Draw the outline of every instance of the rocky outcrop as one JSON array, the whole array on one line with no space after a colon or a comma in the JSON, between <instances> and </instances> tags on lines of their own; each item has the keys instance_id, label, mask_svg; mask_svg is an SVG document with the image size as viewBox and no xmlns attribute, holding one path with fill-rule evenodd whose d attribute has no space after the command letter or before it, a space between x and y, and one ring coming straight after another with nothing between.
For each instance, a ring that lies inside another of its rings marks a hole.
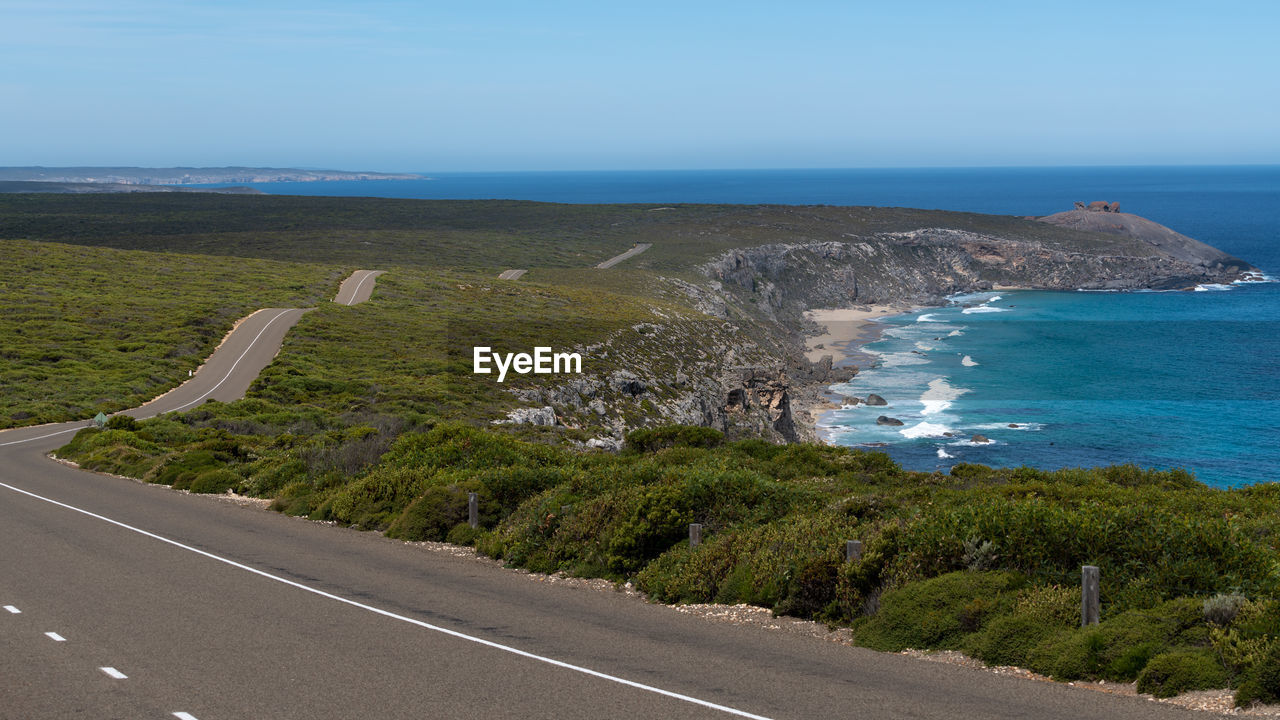
<instances>
[{"instance_id":1,"label":"rocky outcrop","mask_svg":"<svg viewBox=\"0 0 1280 720\"><path fill-rule=\"evenodd\" d=\"M877 417L876 421L877 425L890 426L903 426L904 422L899 419L883 415Z\"/></svg>"},{"instance_id":2,"label":"rocky outcrop","mask_svg":"<svg viewBox=\"0 0 1280 720\"><path fill-rule=\"evenodd\" d=\"M1169 260L1171 269L1181 265L1187 268L1182 272L1187 275L1199 275L1210 281L1232 281L1242 273L1257 269L1248 263L1213 247L1140 216L1119 212L1119 203L1101 203L1106 209L1099 208L1096 202L1083 209L1077 202L1076 209L1039 218L1040 222L1063 227L1133 239L1149 247L1155 255ZM1158 287L1169 287L1166 283Z\"/></svg>"},{"instance_id":3,"label":"rocky outcrop","mask_svg":"<svg viewBox=\"0 0 1280 720\"><path fill-rule=\"evenodd\" d=\"M506 419L498 422L512 424L526 424L538 426L554 426L558 424L556 413L551 406L539 408L519 408L509 412Z\"/></svg>"},{"instance_id":4,"label":"rocky outcrop","mask_svg":"<svg viewBox=\"0 0 1280 720\"><path fill-rule=\"evenodd\" d=\"M1118 202L1095 201L1087 204L1081 201L1074 202L1074 209L1080 211L1117 213L1121 210Z\"/></svg>"}]
</instances>

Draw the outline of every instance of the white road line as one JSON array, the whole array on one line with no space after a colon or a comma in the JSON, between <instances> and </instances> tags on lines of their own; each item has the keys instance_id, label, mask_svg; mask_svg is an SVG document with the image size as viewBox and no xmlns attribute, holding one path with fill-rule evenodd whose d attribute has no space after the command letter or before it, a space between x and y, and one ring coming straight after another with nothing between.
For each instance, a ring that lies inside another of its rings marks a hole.
<instances>
[{"instance_id":1,"label":"white road line","mask_svg":"<svg viewBox=\"0 0 1280 720\"><path fill-rule=\"evenodd\" d=\"M21 612L17 607L10 605L6 605L3 609L12 614L20 614Z\"/></svg>"},{"instance_id":2,"label":"white road line","mask_svg":"<svg viewBox=\"0 0 1280 720\"><path fill-rule=\"evenodd\" d=\"M366 275L362 278L353 291L349 300L345 304L349 306L353 305L357 295L364 282L375 275L375 271L368 271Z\"/></svg>"},{"instance_id":3,"label":"white road line","mask_svg":"<svg viewBox=\"0 0 1280 720\"><path fill-rule=\"evenodd\" d=\"M115 668L113 667L99 667L100 670L109 676L115 679L127 679L127 676Z\"/></svg>"},{"instance_id":4,"label":"white road line","mask_svg":"<svg viewBox=\"0 0 1280 720\"><path fill-rule=\"evenodd\" d=\"M269 321L260 331L241 355L237 359L224 377L212 388L197 398L168 412L176 412L186 408L199 402L219 388L231 375L235 370L239 363L249 352L264 333L268 327L281 317L291 311L290 308L282 311Z\"/></svg>"},{"instance_id":5,"label":"white road line","mask_svg":"<svg viewBox=\"0 0 1280 720\"><path fill-rule=\"evenodd\" d=\"M292 310L287 309L282 311L265 325L250 343L246 349L234 363L225 376L212 388L194 400L167 412L176 412L196 404L218 389L234 372L239 363L249 352L264 333L268 327L285 314ZM77 431L84 427L76 427L36 437L0 443L0 447L30 442ZM155 417L151 415L146 417Z\"/></svg>"},{"instance_id":6,"label":"white road line","mask_svg":"<svg viewBox=\"0 0 1280 720\"><path fill-rule=\"evenodd\" d=\"M46 632L45 635L56 642L65 642L66 639L55 632Z\"/></svg>"},{"instance_id":7,"label":"white road line","mask_svg":"<svg viewBox=\"0 0 1280 720\"><path fill-rule=\"evenodd\" d=\"M767 717L623 678L515 648L510 646L434 625L349 599L272 574L101 515L0 482L0 486L23 495L61 507L228 565L276 582L379 615L480 645L589 676L740 717L756 720L772 720ZM101 668L106 673L118 672L111 668Z\"/></svg>"},{"instance_id":8,"label":"white road line","mask_svg":"<svg viewBox=\"0 0 1280 720\"><path fill-rule=\"evenodd\" d=\"M36 437L28 438L21 440L11 441L3 443L0 443L0 447L24 443L47 438L80 430L90 426L86 425L81 427L72 428Z\"/></svg>"},{"instance_id":9,"label":"white road line","mask_svg":"<svg viewBox=\"0 0 1280 720\"><path fill-rule=\"evenodd\" d=\"M172 715L180 720L198 720L196 717L186 712L180 712L173 712Z\"/></svg>"}]
</instances>

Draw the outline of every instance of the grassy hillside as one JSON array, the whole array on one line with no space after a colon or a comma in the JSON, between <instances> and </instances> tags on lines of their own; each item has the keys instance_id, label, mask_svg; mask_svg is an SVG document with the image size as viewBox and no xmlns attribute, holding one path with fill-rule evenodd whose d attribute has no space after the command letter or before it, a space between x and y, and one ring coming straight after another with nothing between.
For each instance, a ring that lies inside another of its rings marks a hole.
<instances>
[{"instance_id":1,"label":"grassy hillside","mask_svg":"<svg viewBox=\"0 0 1280 720\"><path fill-rule=\"evenodd\" d=\"M345 268L227 257L151 253L6 239L0 241L0 382L0 428L82 418L135 406L174 386L207 357L237 319L263 306L313 306L334 293Z\"/></svg>"},{"instance_id":2,"label":"grassy hillside","mask_svg":"<svg viewBox=\"0 0 1280 720\"><path fill-rule=\"evenodd\" d=\"M339 264L387 264L480 269L587 267L627 249L635 242L654 242L656 248L628 263L628 267L681 273L725 250L768 243L846 241L851 237L942 227L1021 238L1080 251L1120 249L1124 254L1150 255L1151 248L1125 239L1067 229L1015 217L898 208L707 205L578 205L509 201L441 201L368 198L185 195L181 196L132 195L118 196L0 195L0 237L21 237L134 249L193 252L290 260L305 257L312 261Z\"/></svg>"}]
</instances>

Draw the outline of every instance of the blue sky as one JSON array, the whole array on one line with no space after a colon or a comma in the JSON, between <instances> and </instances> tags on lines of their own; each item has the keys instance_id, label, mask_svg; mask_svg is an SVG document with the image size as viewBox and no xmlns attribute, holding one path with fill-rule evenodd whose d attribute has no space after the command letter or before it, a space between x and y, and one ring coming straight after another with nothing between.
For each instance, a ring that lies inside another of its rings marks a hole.
<instances>
[{"instance_id":1,"label":"blue sky","mask_svg":"<svg viewBox=\"0 0 1280 720\"><path fill-rule=\"evenodd\" d=\"M1280 163L1280 2L976 2L816 2L504 2L395 2L112 0L108 2L0 0L0 165L273 165L397 171Z\"/></svg>"}]
</instances>

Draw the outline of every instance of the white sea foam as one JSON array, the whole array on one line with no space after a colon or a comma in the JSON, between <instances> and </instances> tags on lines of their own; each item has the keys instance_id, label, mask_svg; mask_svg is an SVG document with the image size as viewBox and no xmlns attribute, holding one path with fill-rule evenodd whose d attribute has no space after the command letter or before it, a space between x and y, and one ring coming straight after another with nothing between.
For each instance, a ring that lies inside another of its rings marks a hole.
<instances>
[{"instance_id":1,"label":"white sea foam","mask_svg":"<svg viewBox=\"0 0 1280 720\"><path fill-rule=\"evenodd\" d=\"M999 308L986 305L980 305L972 307L966 308L962 310L962 314L992 313L999 312L1007 312L1008 308Z\"/></svg>"},{"instance_id":2,"label":"white sea foam","mask_svg":"<svg viewBox=\"0 0 1280 720\"><path fill-rule=\"evenodd\" d=\"M946 433L952 432L950 428L940 424L927 422L922 422L917 425L905 428L899 431L902 436L909 439L932 437L944 437Z\"/></svg>"},{"instance_id":3,"label":"white sea foam","mask_svg":"<svg viewBox=\"0 0 1280 720\"><path fill-rule=\"evenodd\" d=\"M917 324L918 323L946 322L937 318L935 314L931 313L927 313L919 316L916 320Z\"/></svg>"},{"instance_id":4,"label":"white sea foam","mask_svg":"<svg viewBox=\"0 0 1280 720\"><path fill-rule=\"evenodd\" d=\"M1258 271L1246 271L1240 279L1235 280L1232 284L1238 285L1247 284L1280 282L1277 278Z\"/></svg>"},{"instance_id":5,"label":"white sea foam","mask_svg":"<svg viewBox=\"0 0 1280 720\"><path fill-rule=\"evenodd\" d=\"M929 361L924 356L909 352L900 352L898 353L886 353L881 356L881 366L886 368L899 366L924 364Z\"/></svg>"},{"instance_id":6,"label":"white sea foam","mask_svg":"<svg viewBox=\"0 0 1280 720\"><path fill-rule=\"evenodd\" d=\"M973 360L970 355L964 355L961 361L962 366L971 367L979 365L980 364Z\"/></svg>"},{"instance_id":7,"label":"white sea foam","mask_svg":"<svg viewBox=\"0 0 1280 720\"><path fill-rule=\"evenodd\" d=\"M924 342L917 342L915 345L916 349L923 351L931 351L937 348Z\"/></svg>"},{"instance_id":8,"label":"white sea foam","mask_svg":"<svg viewBox=\"0 0 1280 720\"><path fill-rule=\"evenodd\" d=\"M1193 289L1198 292L1209 291L1225 291L1234 289L1231 285L1216 283L1207 283L1198 285Z\"/></svg>"},{"instance_id":9,"label":"white sea foam","mask_svg":"<svg viewBox=\"0 0 1280 720\"><path fill-rule=\"evenodd\" d=\"M954 304L958 304L980 302L989 302L994 299L999 299L1000 296L996 293L989 291L984 292L968 293L961 293L949 296L945 299Z\"/></svg>"},{"instance_id":10,"label":"white sea foam","mask_svg":"<svg viewBox=\"0 0 1280 720\"><path fill-rule=\"evenodd\" d=\"M970 390L963 388L951 387L946 378L938 378L928 382L928 389L921 395L920 400L924 407L921 414L928 415L940 413L949 408L954 400Z\"/></svg>"},{"instance_id":11,"label":"white sea foam","mask_svg":"<svg viewBox=\"0 0 1280 720\"><path fill-rule=\"evenodd\" d=\"M1011 423L1018 427L1009 427L1010 423L987 423L963 426L965 430L982 430L987 431L1008 430L1031 431L1038 431L1043 430L1045 424L1032 422L1030 423Z\"/></svg>"},{"instance_id":12,"label":"white sea foam","mask_svg":"<svg viewBox=\"0 0 1280 720\"><path fill-rule=\"evenodd\" d=\"M995 445L999 445L1006 444L992 438L990 442L983 443L981 442L974 442L970 439L964 439L948 443L949 446L956 447L985 447Z\"/></svg>"},{"instance_id":13,"label":"white sea foam","mask_svg":"<svg viewBox=\"0 0 1280 720\"><path fill-rule=\"evenodd\" d=\"M941 446L937 448L937 457L941 459L948 459L956 457L946 452L945 448Z\"/></svg>"},{"instance_id":14,"label":"white sea foam","mask_svg":"<svg viewBox=\"0 0 1280 720\"><path fill-rule=\"evenodd\" d=\"M964 333L960 330L953 330L947 335L950 337L955 337L962 336Z\"/></svg>"}]
</instances>

